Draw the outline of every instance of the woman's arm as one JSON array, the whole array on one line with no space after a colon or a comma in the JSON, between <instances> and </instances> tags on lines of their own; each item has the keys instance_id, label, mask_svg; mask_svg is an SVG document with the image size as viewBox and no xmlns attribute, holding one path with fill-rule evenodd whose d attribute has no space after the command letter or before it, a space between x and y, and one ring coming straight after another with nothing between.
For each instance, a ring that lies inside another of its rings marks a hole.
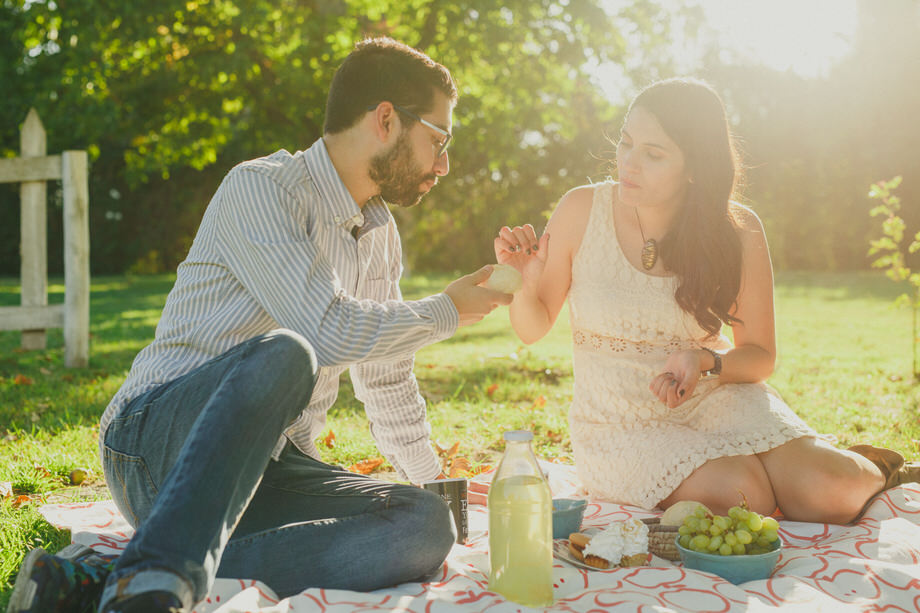
<instances>
[{"instance_id":1,"label":"woman's arm","mask_svg":"<svg viewBox=\"0 0 920 613\"><path fill-rule=\"evenodd\" d=\"M719 379L724 382L763 382L773 373L776 357L773 273L767 242L761 221L752 210L740 206L736 209L742 248L742 271L741 286L735 310L731 314L742 321L733 325L734 348L723 356L722 373ZM709 356L703 368L708 369L713 356Z\"/></svg>"},{"instance_id":2,"label":"woman's arm","mask_svg":"<svg viewBox=\"0 0 920 613\"><path fill-rule=\"evenodd\" d=\"M523 275L523 288L516 293L509 310L512 327L523 342L530 344L542 338L553 326L565 300L571 283L572 263L581 242L590 212L595 187L583 186L571 190L561 199L549 221L544 235L538 241L531 225L512 228L504 227L495 241L495 250L497 261L515 266Z\"/></svg>"},{"instance_id":3,"label":"woman's arm","mask_svg":"<svg viewBox=\"0 0 920 613\"><path fill-rule=\"evenodd\" d=\"M773 272L766 239L762 224L754 212L747 208L737 206L736 217L742 249L741 287L732 315L742 321L733 325L734 347L721 356L722 366L719 381L725 383L751 383L765 381L772 373L775 365L776 349L773 292ZM715 357L704 349L675 352L669 356L663 371L650 382L649 390L670 407L676 407L692 395L701 373L710 370L715 364Z\"/></svg>"}]
</instances>

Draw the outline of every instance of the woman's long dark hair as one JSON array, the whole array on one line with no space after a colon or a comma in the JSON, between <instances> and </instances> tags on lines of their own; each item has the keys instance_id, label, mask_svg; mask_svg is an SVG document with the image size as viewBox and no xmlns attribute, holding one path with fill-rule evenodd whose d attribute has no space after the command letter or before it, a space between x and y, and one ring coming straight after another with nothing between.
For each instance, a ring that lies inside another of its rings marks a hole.
<instances>
[{"instance_id":1,"label":"woman's long dark hair","mask_svg":"<svg viewBox=\"0 0 920 613\"><path fill-rule=\"evenodd\" d=\"M742 251L731 200L739 180L741 171L730 133L723 103L717 93L706 82L690 79L668 79L654 84L642 91L630 105L630 109L641 107L654 115L666 133L683 153L687 170L691 178L685 201L659 245L659 253L665 267L676 275L678 282L675 298L680 307L693 316L710 336L718 335L723 322L729 324L741 321L729 313L736 303L740 288Z\"/></svg>"}]
</instances>

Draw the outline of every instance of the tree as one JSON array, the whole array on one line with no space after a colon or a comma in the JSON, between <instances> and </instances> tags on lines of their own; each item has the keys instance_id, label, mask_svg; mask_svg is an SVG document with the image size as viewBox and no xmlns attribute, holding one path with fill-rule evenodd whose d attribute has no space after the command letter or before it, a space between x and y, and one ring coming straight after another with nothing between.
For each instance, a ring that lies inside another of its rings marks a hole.
<instances>
[{"instance_id":1,"label":"tree","mask_svg":"<svg viewBox=\"0 0 920 613\"><path fill-rule=\"evenodd\" d=\"M617 130L621 110L602 97L592 81L592 66L627 56L624 22L644 24L629 44L656 46L666 40L670 17L650 1L637 0L623 7L620 18L608 15L596 0L510 0L501 4L480 0L447 3L426 0L166 0L152 4L50 0L0 0L11 45L0 50L15 68L7 72L13 95L3 102L6 117L24 117L29 106L37 107L49 133L49 151L87 147L91 153L92 252L94 272L172 270L187 250L208 199L227 170L240 161L284 148L292 151L309 146L321 133L326 92L333 72L357 40L367 35L387 34L425 51L452 70L462 94L455 114L456 140L451 149L452 174L424 201L424 212L399 213L412 267L466 270L491 259L491 237L502 223L535 222L568 189L588 177L603 177L608 171L603 156L612 149L605 136ZM18 147L13 128L3 127L0 155L14 155ZM18 265L1 260L2 272L14 272ZM632 74L642 71L633 61Z\"/></svg>"},{"instance_id":2,"label":"tree","mask_svg":"<svg viewBox=\"0 0 920 613\"><path fill-rule=\"evenodd\" d=\"M920 5L912 0L893 0L882 3L861 0L859 25L849 54L833 67L825 77L810 79L757 66L723 63L714 51L706 63L706 75L723 93L733 113L736 133L740 134L749 169L746 195L764 220L776 267L788 269L841 270L865 269L869 264L861 247L869 241L872 229L865 221L865 186L884 176L902 175L905 183L900 193L905 202L915 201L920 193L920 158L915 154L920 128L915 116L920 104L920 81L916 80L915 67L920 60ZM920 223L920 209L908 206L903 213L908 225Z\"/></svg>"}]
</instances>

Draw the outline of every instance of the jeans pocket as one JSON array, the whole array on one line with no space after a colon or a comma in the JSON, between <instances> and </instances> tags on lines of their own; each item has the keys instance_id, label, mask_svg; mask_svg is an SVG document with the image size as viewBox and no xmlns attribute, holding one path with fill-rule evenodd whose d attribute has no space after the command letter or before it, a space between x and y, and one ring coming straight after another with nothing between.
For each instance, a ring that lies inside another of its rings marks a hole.
<instances>
[{"instance_id":1,"label":"jeans pocket","mask_svg":"<svg viewBox=\"0 0 920 613\"><path fill-rule=\"evenodd\" d=\"M105 478L116 505L127 521L135 528L150 514L158 492L157 487L148 470L146 463L142 457L119 452L105 446L103 454L103 459Z\"/></svg>"}]
</instances>

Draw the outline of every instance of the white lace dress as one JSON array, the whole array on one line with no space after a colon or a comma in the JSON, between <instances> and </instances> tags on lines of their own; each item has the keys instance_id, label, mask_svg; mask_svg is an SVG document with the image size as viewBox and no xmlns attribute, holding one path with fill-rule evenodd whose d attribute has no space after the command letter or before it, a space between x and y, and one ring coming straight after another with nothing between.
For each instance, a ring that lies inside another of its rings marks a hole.
<instances>
[{"instance_id":1,"label":"white lace dress","mask_svg":"<svg viewBox=\"0 0 920 613\"><path fill-rule=\"evenodd\" d=\"M766 384L719 384L716 378L700 380L692 396L675 409L669 409L647 390L651 379L663 369L667 356L676 350L694 348L728 349L730 342L724 337L709 339L691 315L683 311L674 300L675 278L651 276L636 269L624 256L614 232L613 205L614 183L597 184L589 221L579 250L574 260L569 300L574 342L574 391L569 419L578 476L594 497L651 508L669 495L693 470L712 458L763 452L801 436L818 436Z\"/></svg>"}]
</instances>

